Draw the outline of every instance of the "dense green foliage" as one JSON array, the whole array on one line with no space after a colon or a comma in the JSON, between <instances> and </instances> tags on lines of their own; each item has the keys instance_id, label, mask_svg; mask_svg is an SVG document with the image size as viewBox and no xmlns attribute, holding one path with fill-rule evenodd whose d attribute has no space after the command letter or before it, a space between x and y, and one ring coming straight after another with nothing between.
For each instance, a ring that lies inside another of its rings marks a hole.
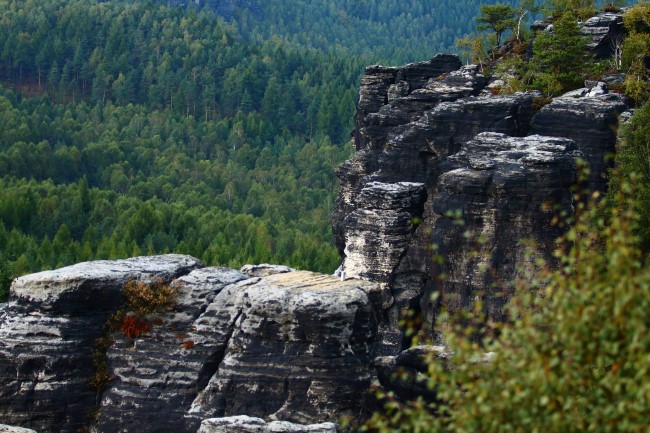
<instances>
[{"instance_id":1,"label":"dense green foliage","mask_svg":"<svg viewBox=\"0 0 650 433\"><path fill-rule=\"evenodd\" d=\"M505 324L488 323L491 337L477 343L467 338L472 332L467 323L483 323L480 304L464 324L446 335L451 357L447 360L429 358L426 380L431 389L435 389L441 402L434 404L419 400L403 403L388 396L387 415L376 414L365 429L385 433L408 432L493 433L541 431L555 433L587 432L638 433L647 431L650 419L650 319L647 312L650 307L650 268L648 264L647 236L647 152L644 158L631 158L643 164L644 176L620 171L616 190L608 199L586 208L587 198L576 195L577 214L555 252L561 264L555 271L549 270L543 262L537 261L537 271L522 270L518 294L509 305L512 321ZM626 136L641 138L645 153L648 141L648 106L633 121ZM639 207L646 215L640 218ZM639 180L646 182L638 189Z\"/></svg>"},{"instance_id":2,"label":"dense green foliage","mask_svg":"<svg viewBox=\"0 0 650 433\"><path fill-rule=\"evenodd\" d=\"M633 202L636 211L639 215L639 222L636 234L639 236L641 246L645 252L650 252L650 101L647 101L642 107L635 111L634 115L625 126L622 133L624 141L619 148L616 159L618 169L610 178L610 200L620 207L625 203L615 203L616 195L620 193L621 173L625 173L625 177L634 178L634 187L633 191L635 198Z\"/></svg>"},{"instance_id":3,"label":"dense green foliage","mask_svg":"<svg viewBox=\"0 0 650 433\"><path fill-rule=\"evenodd\" d=\"M439 52L453 51L454 41L473 30L480 6L485 1L477 0L298 0L277 0L273 1L251 0L244 2L233 0L200 0L200 5L214 8L220 13L236 22L243 36L252 40L281 38L294 44L316 48L322 51L346 56L360 55L372 63L378 62L396 64L424 60ZM507 3L516 4L518 0L503 0ZM170 0L158 0L169 4Z\"/></svg>"},{"instance_id":4,"label":"dense green foliage","mask_svg":"<svg viewBox=\"0 0 650 433\"><path fill-rule=\"evenodd\" d=\"M585 38L581 36L577 21L569 13L554 21L554 32L540 32L536 37L533 43L533 53L532 65L534 77L532 86L550 95L556 95L582 86L586 77L593 68L589 53L585 50L586 42Z\"/></svg>"},{"instance_id":5,"label":"dense green foliage","mask_svg":"<svg viewBox=\"0 0 650 433\"><path fill-rule=\"evenodd\" d=\"M328 224L336 189L333 169L350 154L347 146L361 61L355 59L346 61L311 50L293 47L279 41L250 43L242 39L234 28L209 13L186 12L149 3L97 3L89 0L1 1L0 80L15 91L0 90L0 297L4 298L10 279L18 275L90 259L124 257L142 253L180 252L192 254L211 264L241 265L246 262L277 261L301 268L332 272L338 260Z\"/></svg>"}]
</instances>

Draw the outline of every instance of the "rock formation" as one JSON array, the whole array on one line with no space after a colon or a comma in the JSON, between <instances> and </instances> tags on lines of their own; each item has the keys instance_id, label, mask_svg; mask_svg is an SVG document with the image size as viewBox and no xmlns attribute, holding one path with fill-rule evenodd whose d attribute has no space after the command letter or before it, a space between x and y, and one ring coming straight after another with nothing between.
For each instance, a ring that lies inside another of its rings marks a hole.
<instances>
[{"instance_id":1,"label":"rock formation","mask_svg":"<svg viewBox=\"0 0 650 433\"><path fill-rule=\"evenodd\" d=\"M261 433L279 432L334 433L341 417L359 423L372 407L371 383L378 383L406 399L420 394L430 401L437 397L420 379L427 355L444 362L447 354L443 346L421 346L405 350L412 343L401 327L404 319L418 323L424 339L442 344L451 319L439 320L442 309L452 316L474 309L479 302L488 318L505 320L504 307L513 294L513 282L539 259L553 264L551 253L563 228L552 224L559 214L572 212L578 157L588 161L592 170L584 186L601 191L605 189L604 173L612 164L606 157L615 150L618 116L627 109L625 98L596 81L548 102L537 93L494 94L476 66L462 66L457 56L437 55L432 60L400 67L368 66L362 79L353 137L356 154L336 171L342 185L331 221L342 264L335 277L274 265L248 265L239 270L206 267L190 256L172 255L86 263L15 279L8 304L0 304L0 421L46 432L98 431L102 432ZM132 281L160 284L174 296L170 309L140 313L126 304L125 285ZM584 23L583 31L592 36L595 55L616 34L619 16L601 15ZM395 380L397 371L407 380Z\"/></svg>"},{"instance_id":2,"label":"rock formation","mask_svg":"<svg viewBox=\"0 0 650 433\"><path fill-rule=\"evenodd\" d=\"M97 396L95 391L88 386L88 381L94 374L92 356L95 340L103 334L102 326L122 303L121 289L128 280L143 280L160 278L168 281L199 266L201 262L186 256L170 255L114 261L105 261L82 263L66 268L29 275L17 279L12 283L9 303L4 306L0 315L0 419L7 423L31 427L40 432L60 431L73 432L89 424Z\"/></svg>"},{"instance_id":3,"label":"rock formation","mask_svg":"<svg viewBox=\"0 0 650 433\"><path fill-rule=\"evenodd\" d=\"M102 432L196 432L205 418L247 415L281 421L253 431L330 432L331 428L309 426L310 422L337 421L344 416L357 421L365 415L372 370L370 365L381 312L382 288L377 284L268 265L242 269L254 277L226 268L203 268L201 262L188 256L171 255L115 261L91 262L19 278L13 283L9 303L1 309L0 327L0 417L5 422L34 428L41 432L74 432L91 426ZM123 304L122 287L130 280L148 281L161 280L172 285L177 294L174 311L150 313L146 318L151 326L137 335L127 335L123 327L109 329L104 325ZM112 341L105 353L108 376L103 390L93 390L88 382L97 371L96 339L108 336ZM304 428L287 421L307 424Z\"/></svg>"},{"instance_id":4,"label":"rock formation","mask_svg":"<svg viewBox=\"0 0 650 433\"><path fill-rule=\"evenodd\" d=\"M552 260L550 254L562 229L550 223L562 211L572 211L571 186L577 182L575 159L579 156L589 162L592 171L586 186L601 191L605 188L604 174L611 164L607 157L615 150L617 117L626 108L624 96L608 92L605 83L589 83L589 87L556 98L549 104L537 93L493 94L476 67L461 67L448 56L437 56L409 82L414 65L401 68L367 67L362 83L353 139L357 153L336 171L342 186L332 220L336 241L343 260L340 271L352 276L380 283L390 290L377 355L395 355L409 343L403 338L398 325L409 309L419 310L423 320L423 335L440 341L442 329L433 329L440 307L453 314L471 309L480 300L488 317L504 320L503 308L512 294L512 283L532 256Z\"/></svg>"},{"instance_id":5,"label":"rock formation","mask_svg":"<svg viewBox=\"0 0 650 433\"><path fill-rule=\"evenodd\" d=\"M200 428L197 433L336 433L337 429L335 423L326 423L306 425L302 425L281 421L275 421L268 423L262 419L246 416L233 416L235 417L215 418L206 419L202 422Z\"/></svg>"}]
</instances>

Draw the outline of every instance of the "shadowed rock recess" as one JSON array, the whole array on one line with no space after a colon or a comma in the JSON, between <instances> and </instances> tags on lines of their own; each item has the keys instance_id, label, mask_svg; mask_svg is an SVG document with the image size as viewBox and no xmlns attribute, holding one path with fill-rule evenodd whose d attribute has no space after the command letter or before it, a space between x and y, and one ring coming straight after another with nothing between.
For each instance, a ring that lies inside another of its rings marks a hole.
<instances>
[{"instance_id":1,"label":"shadowed rock recess","mask_svg":"<svg viewBox=\"0 0 650 433\"><path fill-rule=\"evenodd\" d=\"M539 257L549 261L561 229L550 223L562 211L573 211L571 187L577 180L576 157L589 161L592 169L587 186L603 191L608 154L614 151L619 114L627 108L622 96L608 92L606 83L593 83L543 104L535 92L496 96L486 89L487 82L475 66L462 66L457 56L439 55L430 60L401 67L370 66L362 79L353 137L356 154L336 171L342 185L331 221L342 264L335 277L273 265L248 265L241 269L207 268L190 256L170 255L85 263L15 279L8 303L0 305L0 421L45 432L294 432L333 433L342 417L358 424L373 406L371 383L378 383L404 397L436 398L418 379L424 357L430 353L445 362L444 335L448 322L437 321L442 307L451 314L468 310L481 300L485 313L498 320L504 320L504 306L513 295L512 282ZM169 284L176 299L172 311L156 311L138 319L134 312L125 312L124 285L131 280ZM422 334L440 345L406 349L410 344L399 325L408 310L420 313ZM105 375L100 387L88 384L98 372ZM105 326L111 317L122 320L122 326ZM124 323L137 323L148 325L129 331ZM95 343L102 337L109 341L101 350ZM395 380L395 371L405 371L405 380Z\"/></svg>"}]
</instances>

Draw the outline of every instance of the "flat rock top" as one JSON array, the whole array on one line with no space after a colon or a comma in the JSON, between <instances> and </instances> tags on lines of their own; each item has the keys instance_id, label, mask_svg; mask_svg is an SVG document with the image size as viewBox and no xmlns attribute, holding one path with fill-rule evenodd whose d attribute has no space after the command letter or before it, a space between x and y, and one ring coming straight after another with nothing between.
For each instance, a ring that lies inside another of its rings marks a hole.
<instances>
[{"instance_id":1,"label":"flat rock top","mask_svg":"<svg viewBox=\"0 0 650 433\"><path fill-rule=\"evenodd\" d=\"M504 134L487 132L477 135L474 140L467 143L459 153L449 157L449 161L468 165L475 170L483 170L494 169L503 164L531 165L552 163L559 158L565 158L568 153L576 149L575 143L571 139L535 135L524 137L509 137Z\"/></svg>"},{"instance_id":2,"label":"flat rock top","mask_svg":"<svg viewBox=\"0 0 650 433\"><path fill-rule=\"evenodd\" d=\"M83 285L98 283L109 283L122 284L130 279L154 278L159 277L170 279L180 275L188 273L192 270L203 266L200 260L187 255L170 254L156 256L138 257L121 260L107 260L84 262L55 270L47 271L26 275L18 278L11 284L11 297L24 298L39 302L59 297L62 293L77 290Z\"/></svg>"},{"instance_id":3,"label":"flat rock top","mask_svg":"<svg viewBox=\"0 0 650 433\"><path fill-rule=\"evenodd\" d=\"M262 419L243 415L220 418L213 418L207 419L202 422L198 433L336 433L337 429L334 423L326 423L306 425L297 424L284 421L275 421L267 423Z\"/></svg>"},{"instance_id":4,"label":"flat rock top","mask_svg":"<svg viewBox=\"0 0 650 433\"><path fill-rule=\"evenodd\" d=\"M260 281L260 283L282 289L288 289L293 292L300 293L310 292L311 293L334 293L338 292L347 293L357 290L367 293L376 291L380 289L378 284L357 279L346 279L342 281L339 277L306 271L296 271L294 272L284 273L267 276Z\"/></svg>"}]
</instances>

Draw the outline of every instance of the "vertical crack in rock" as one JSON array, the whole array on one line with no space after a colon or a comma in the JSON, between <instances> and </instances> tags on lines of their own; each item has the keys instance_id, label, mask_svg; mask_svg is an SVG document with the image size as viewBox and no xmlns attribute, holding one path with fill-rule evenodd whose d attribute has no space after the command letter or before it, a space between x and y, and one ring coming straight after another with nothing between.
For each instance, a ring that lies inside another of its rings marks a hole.
<instances>
[{"instance_id":1,"label":"vertical crack in rock","mask_svg":"<svg viewBox=\"0 0 650 433\"><path fill-rule=\"evenodd\" d=\"M115 342L108 351L109 367L114 377L102 397L97 428L104 433L127 431L196 431L200 420L186 419L185 414L190 408L197 395L206 385L220 363L234 322L230 315L215 314L214 303L227 304L232 287L251 280L246 276L234 270L223 268L203 268L174 281L173 285L178 291L178 303L171 313L149 318L155 323L149 331L133 339L127 337L118 332L113 335ZM237 315L237 310L227 312Z\"/></svg>"}]
</instances>

